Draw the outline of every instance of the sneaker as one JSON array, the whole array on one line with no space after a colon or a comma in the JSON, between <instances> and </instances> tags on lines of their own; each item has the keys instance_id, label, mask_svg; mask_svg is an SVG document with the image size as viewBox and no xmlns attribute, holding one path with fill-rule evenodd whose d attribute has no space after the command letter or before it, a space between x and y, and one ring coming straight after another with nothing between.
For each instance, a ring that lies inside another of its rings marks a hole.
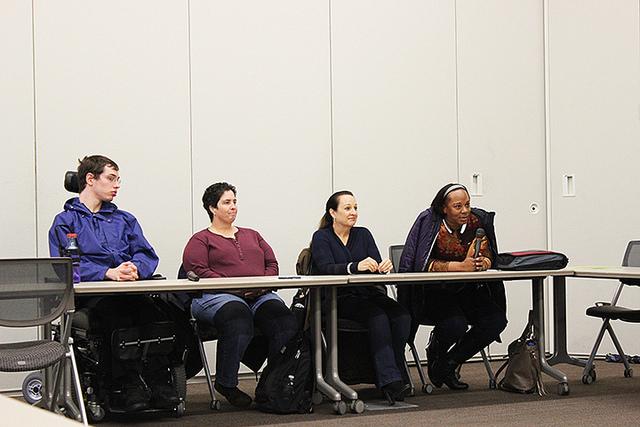
<instances>
[{"instance_id":1,"label":"sneaker","mask_svg":"<svg viewBox=\"0 0 640 427\"><path fill-rule=\"evenodd\" d=\"M151 392L151 396L150 403L152 407L162 409L172 409L176 407L180 402L180 398L175 388L168 384L160 383L150 385Z\"/></svg>"},{"instance_id":2,"label":"sneaker","mask_svg":"<svg viewBox=\"0 0 640 427\"><path fill-rule=\"evenodd\" d=\"M244 408L248 407L252 403L252 398L248 395L236 387L225 387L216 382L214 385L215 390L225 397L228 402L235 407Z\"/></svg>"}]
</instances>

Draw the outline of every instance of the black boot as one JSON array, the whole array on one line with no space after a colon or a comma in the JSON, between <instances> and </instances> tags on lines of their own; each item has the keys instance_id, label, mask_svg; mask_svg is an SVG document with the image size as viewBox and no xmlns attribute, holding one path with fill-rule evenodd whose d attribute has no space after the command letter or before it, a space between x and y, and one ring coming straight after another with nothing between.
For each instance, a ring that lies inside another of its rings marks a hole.
<instances>
[{"instance_id":1,"label":"black boot","mask_svg":"<svg viewBox=\"0 0 640 427\"><path fill-rule=\"evenodd\" d=\"M381 389L390 406L395 404L396 401L404 401L405 397L410 391L410 385L406 384L401 381L395 381L381 387Z\"/></svg>"},{"instance_id":2,"label":"black boot","mask_svg":"<svg viewBox=\"0 0 640 427\"><path fill-rule=\"evenodd\" d=\"M440 388L443 381L442 375L437 372L438 368L444 360L448 349L443 347L436 336L433 330L430 335L428 346L426 347L427 363L427 367L428 375L432 383L436 385L434 378L438 379L438 383Z\"/></svg>"},{"instance_id":3,"label":"black boot","mask_svg":"<svg viewBox=\"0 0 640 427\"><path fill-rule=\"evenodd\" d=\"M430 334L429 342L426 348L427 366L428 370L432 370L434 364L439 357L441 352L439 343L433 331Z\"/></svg>"},{"instance_id":4,"label":"black boot","mask_svg":"<svg viewBox=\"0 0 640 427\"><path fill-rule=\"evenodd\" d=\"M452 390L463 390L469 388L468 384L460 382L456 374L457 362L447 357L443 357L437 361L429 372L429 377L433 384L435 386L439 388L444 384Z\"/></svg>"},{"instance_id":5,"label":"black boot","mask_svg":"<svg viewBox=\"0 0 640 427\"><path fill-rule=\"evenodd\" d=\"M449 389L454 390L465 390L469 388L469 385L459 380L459 378L457 374L454 369L454 372L446 377L444 378L443 382Z\"/></svg>"},{"instance_id":6,"label":"black boot","mask_svg":"<svg viewBox=\"0 0 640 427\"><path fill-rule=\"evenodd\" d=\"M236 407L243 408L248 407L252 401L251 397L236 387L225 387L216 382L214 385L215 390L224 396L230 404Z\"/></svg>"}]
</instances>

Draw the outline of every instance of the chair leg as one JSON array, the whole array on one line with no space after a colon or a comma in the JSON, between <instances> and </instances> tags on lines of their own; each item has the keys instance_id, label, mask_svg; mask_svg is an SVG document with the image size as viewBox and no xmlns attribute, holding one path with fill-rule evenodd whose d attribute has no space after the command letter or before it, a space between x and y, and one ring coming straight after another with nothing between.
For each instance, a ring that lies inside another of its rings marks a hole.
<instances>
[{"instance_id":1,"label":"chair leg","mask_svg":"<svg viewBox=\"0 0 640 427\"><path fill-rule=\"evenodd\" d=\"M590 375L591 371L594 369L593 365L597 351L599 348L605 333L607 331L609 324L609 319L604 320L596 339L596 340L589 357L585 365L583 372L583 379Z\"/></svg>"},{"instance_id":2,"label":"chair leg","mask_svg":"<svg viewBox=\"0 0 640 427\"><path fill-rule=\"evenodd\" d=\"M210 408L216 410L220 409L220 402L216 399L216 395L213 384L211 371L210 370L208 360L204 346L204 345L198 333L198 329L196 321L193 317L191 321L194 334L198 344L198 348L203 366L211 399Z\"/></svg>"},{"instance_id":3,"label":"chair leg","mask_svg":"<svg viewBox=\"0 0 640 427\"><path fill-rule=\"evenodd\" d=\"M425 391L430 384L428 384L426 378L416 347L414 342L410 342L409 345L415 364L418 371L419 376L422 386L422 390Z\"/></svg>"},{"instance_id":4,"label":"chair leg","mask_svg":"<svg viewBox=\"0 0 640 427\"><path fill-rule=\"evenodd\" d=\"M409 381L410 389L410 396L415 396L415 387L411 374L406 358L407 357L403 357L403 367L405 371L407 377Z\"/></svg>"},{"instance_id":5,"label":"chair leg","mask_svg":"<svg viewBox=\"0 0 640 427\"><path fill-rule=\"evenodd\" d=\"M489 377L489 388L492 389L496 389L497 387L496 378L487 356L485 349L484 348L480 351L482 358L483 362L486 370Z\"/></svg>"},{"instance_id":6,"label":"chair leg","mask_svg":"<svg viewBox=\"0 0 640 427\"><path fill-rule=\"evenodd\" d=\"M84 398L79 375L78 368L72 346L69 346L68 358L70 358L72 366L72 372L74 385L76 392L77 401L78 407L80 411L81 421L84 426L88 426L88 422L85 405L84 404Z\"/></svg>"},{"instance_id":7,"label":"chair leg","mask_svg":"<svg viewBox=\"0 0 640 427\"><path fill-rule=\"evenodd\" d=\"M616 348L620 356L625 367L625 377L630 376L630 372L632 372L631 368L628 361L623 349L613 329L610 324L607 324L607 329Z\"/></svg>"}]
</instances>

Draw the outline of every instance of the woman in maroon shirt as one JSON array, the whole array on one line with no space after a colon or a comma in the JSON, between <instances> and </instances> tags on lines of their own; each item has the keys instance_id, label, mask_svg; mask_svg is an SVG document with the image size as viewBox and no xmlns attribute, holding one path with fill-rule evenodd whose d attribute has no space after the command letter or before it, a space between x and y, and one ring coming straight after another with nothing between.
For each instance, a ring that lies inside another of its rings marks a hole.
<instances>
[{"instance_id":1,"label":"woman in maroon shirt","mask_svg":"<svg viewBox=\"0 0 640 427\"><path fill-rule=\"evenodd\" d=\"M232 291L209 291L192 301L191 309L196 320L214 325L219 335L217 348L215 389L223 395L234 406L245 407L250 405L252 398L237 388L239 364L254 334L254 326L259 329L269 342L269 357L275 354L298 332L295 317L276 293L268 289L248 289ZM206 189L202 199L204 207L211 220L211 225L193 235L185 247L183 255L183 265L186 271L192 271L202 278L257 276L273 276L278 274L278 264L273 251L259 233L251 229L233 226L237 213L236 188L230 184L224 182L214 184Z\"/></svg>"}]
</instances>

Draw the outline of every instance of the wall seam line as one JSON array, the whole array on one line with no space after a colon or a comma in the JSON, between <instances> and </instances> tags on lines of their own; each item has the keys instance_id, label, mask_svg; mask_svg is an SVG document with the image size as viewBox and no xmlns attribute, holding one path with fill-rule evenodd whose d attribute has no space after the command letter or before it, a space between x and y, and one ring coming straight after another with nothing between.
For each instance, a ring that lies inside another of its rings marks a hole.
<instances>
[{"instance_id":1,"label":"wall seam line","mask_svg":"<svg viewBox=\"0 0 640 427\"><path fill-rule=\"evenodd\" d=\"M460 127L459 110L459 91L458 84L459 86L458 65L459 58L458 51L458 30L457 7L457 0L454 3L454 44L455 66L455 102L456 124L456 151L457 173L457 182L461 183L461 166L460 143L460 132L459 125Z\"/></svg>"},{"instance_id":2,"label":"wall seam line","mask_svg":"<svg viewBox=\"0 0 640 427\"><path fill-rule=\"evenodd\" d=\"M335 192L335 173L334 140L334 111L333 88L333 66L332 31L332 1L330 0L328 2L329 10L328 8L329 42L329 87L330 91L329 95L330 109L330 173L331 189L332 193Z\"/></svg>"},{"instance_id":3,"label":"wall seam line","mask_svg":"<svg viewBox=\"0 0 640 427\"><path fill-rule=\"evenodd\" d=\"M191 226L191 234L195 232L194 228L195 224L194 211L194 183L193 178L194 174L193 161L193 122L192 99L192 73L191 28L191 0L187 0L187 36L188 49L187 53L188 65L188 74L187 78L188 82L188 97L189 119L189 136L188 134L189 148L190 174L189 178L190 182L190 194Z\"/></svg>"},{"instance_id":4,"label":"wall seam line","mask_svg":"<svg viewBox=\"0 0 640 427\"><path fill-rule=\"evenodd\" d=\"M36 56L35 52L36 48L35 39L35 0L31 0L31 8L32 56L32 74L33 106L33 148L34 170L34 222L35 226L34 239L36 257L40 257L39 250L39 243L38 232L39 228L38 189L38 168L37 145L37 120L36 97Z\"/></svg>"}]
</instances>

